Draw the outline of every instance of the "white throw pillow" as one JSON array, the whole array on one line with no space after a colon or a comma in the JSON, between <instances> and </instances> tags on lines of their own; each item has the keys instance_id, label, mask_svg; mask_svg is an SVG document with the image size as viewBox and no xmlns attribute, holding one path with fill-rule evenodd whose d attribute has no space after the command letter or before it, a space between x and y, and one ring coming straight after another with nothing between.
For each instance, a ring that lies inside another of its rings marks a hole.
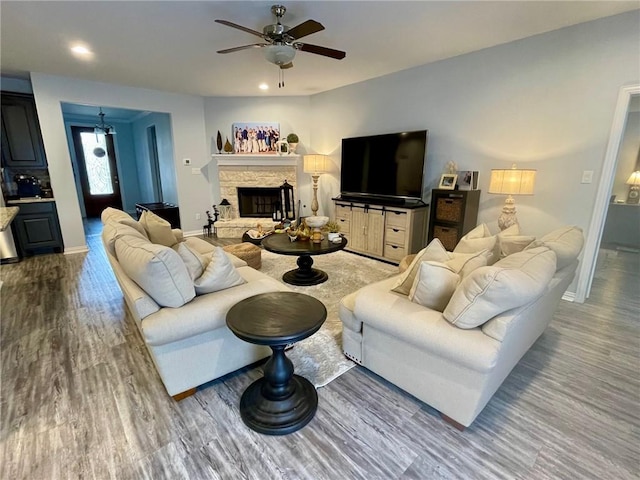
<instances>
[{"instance_id":1,"label":"white throw pillow","mask_svg":"<svg viewBox=\"0 0 640 480\"><path fill-rule=\"evenodd\" d=\"M400 276L398 280L392 289L393 292L399 293L405 295L409 294L422 261L428 261L445 262L449 259L449 255L439 239L434 238L425 248L418 252L409 266Z\"/></svg>"},{"instance_id":2,"label":"white throw pillow","mask_svg":"<svg viewBox=\"0 0 640 480\"><path fill-rule=\"evenodd\" d=\"M542 246L546 246L555 252L557 257L557 269L559 270L571 264L577 258L581 251L583 246L584 240L582 229L576 226L566 226L551 232L528 245L525 250Z\"/></svg>"},{"instance_id":3,"label":"white throw pillow","mask_svg":"<svg viewBox=\"0 0 640 480\"><path fill-rule=\"evenodd\" d=\"M420 265L419 271L409 294L409 300L413 302L437 311L442 312L447 305L458 284L460 277L451 267L443 263L430 261L423 261Z\"/></svg>"},{"instance_id":4,"label":"white throw pillow","mask_svg":"<svg viewBox=\"0 0 640 480\"><path fill-rule=\"evenodd\" d=\"M486 266L489 259L490 259L493 253L488 250L484 250L474 253L458 253L454 252L448 253L450 258L445 262L454 272L459 274L461 279L465 277L479 267Z\"/></svg>"},{"instance_id":5,"label":"white throw pillow","mask_svg":"<svg viewBox=\"0 0 640 480\"><path fill-rule=\"evenodd\" d=\"M113 221L108 221L103 227L102 236L103 242L107 250L110 254L115 256L115 243L117 239L126 236L132 236L148 242L148 240L145 233L141 233L135 228L129 225Z\"/></svg>"},{"instance_id":6,"label":"white throw pillow","mask_svg":"<svg viewBox=\"0 0 640 480\"><path fill-rule=\"evenodd\" d=\"M197 295L215 292L246 283L246 282L235 269L230 259L220 247L216 247L211 254L211 259L208 264L202 275L194 281L195 291Z\"/></svg>"},{"instance_id":7,"label":"white throw pillow","mask_svg":"<svg viewBox=\"0 0 640 480\"><path fill-rule=\"evenodd\" d=\"M476 253L487 249L490 253L488 259L488 264L490 265L496 262L498 258L496 246L497 244L497 236L491 234L487 225L483 223L479 225L462 237L452 252L459 253Z\"/></svg>"},{"instance_id":8,"label":"white throw pillow","mask_svg":"<svg viewBox=\"0 0 640 480\"><path fill-rule=\"evenodd\" d=\"M503 312L526 304L534 300L545 291L556 270L556 254L544 246L511 255L491 266L478 268L460 282L443 313L444 318L458 327L468 329L477 327Z\"/></svg>"},{"instance_id":9,"label":"white throw pillow","mask_svg":"<svg viewBox=\"0 0 640 480\"><path fill-rule=\"evenodd\" d=\"M170 247L177 243L176 237L172 231L170 223L152 212L148 211L144 211L141 216L139 221L144 227L145 231L146 231L150 241L155 244L163 245Z\"/></svg>"},{"instance_id":10,"label":"white throw pillow","mask_svg":"<svg viewBox=\"0 0 640 480\"><path fill-rule=\"evenodd\" d=\"M209 262L209 258L208 258L191 248L183 241L172 247L180 256L184 262L191 277L194 280L202 275Z\"/></svg>"},{"instance_id":11,"label":"white throw pillow","mask_svg":"<svg viewBox=\"0 0 640 480\"><path fill-rule=\"evenodd\" d=\"M504 236L498 235L498 242L500 253L499 252L500 259L504 258L512 254L520 252L524 250L528 246L535 240L535 236L528 236L520 235L514 236Z\"/></svg>"},{"instance_id":12,"label":"white throw pillow","mask_svg":"<svg viewBox=\"0 0 640 480\"><path fill-rule=\"evenodd\" d=\"M185 265L178 253L166 246L155 244L135 236L129 235L117 239L115 243L115 251L119 264L128 276L135 282L160 306L178 308L196 297L193 282Z\"/></svg>"},{"instance_id":13,"label":"white throw pillow","mask_svg":"<svg viewBox=\"0 0 640 480\"><path fill-rule=\"evenodd\" d=\"M101 214L101 220L104 226L111 223L122 224L127 225L135 229L140 233L146 238L148 238L146 232L144 228L139 222L135 220L127 213L121 210L110 207L107 207Z\"/></svg>"}]
</instances>

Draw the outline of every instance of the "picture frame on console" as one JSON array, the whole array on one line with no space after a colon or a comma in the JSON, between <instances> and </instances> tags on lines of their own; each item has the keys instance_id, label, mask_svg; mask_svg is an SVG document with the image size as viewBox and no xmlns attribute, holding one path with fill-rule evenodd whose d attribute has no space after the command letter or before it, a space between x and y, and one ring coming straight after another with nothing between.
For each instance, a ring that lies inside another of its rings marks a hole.
<instances>
[{"instance_id":1,"label":"picture frame on console","mask_svg":"<svg viewBox=\"0 0 640 480\"><path fill-rule=\"evenodd\" d=\"M458 171L457 176L456 186L458 190L468 191L471 190L478 190L478 185L479 171Z\"/></svg>"},{"instance_id":2,"label":"picture frame on console","mask_svg":"<svg viewBox=\"0 0 640 480\"><path fill-rule=\"evenodd\" d=\"M450 174L442 174L439 185L438 189L451 190L455 190L456 183L458 176L457 174Z\"/></svg>"},{"instance_id":3,"label":"picture frame on console","mask_svg":"<svg viewBox=\"0 0 640 480\"><path fill-rule=\"evenodd\" d=\"M277 143L280 139L280 130L279 123L275 122L233 122L231 135L234 154L277 154Z\"/></svg>"}]
</instances>

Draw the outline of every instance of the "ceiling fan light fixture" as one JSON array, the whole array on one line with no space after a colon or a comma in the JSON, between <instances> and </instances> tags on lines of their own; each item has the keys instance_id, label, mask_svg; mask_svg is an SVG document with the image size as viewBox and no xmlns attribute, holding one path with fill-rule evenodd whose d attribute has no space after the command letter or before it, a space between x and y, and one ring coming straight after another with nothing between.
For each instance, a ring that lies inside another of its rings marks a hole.
<instances>
[{"instance_id":1,"label":"ceiling fan light fixture","mask_svg":"<svg viewBox=\"0 0 640 480\"><path fill-rule=\"evenodd\" d=\"M285 65L291 62L294 58L296 53L296 49L290 45L282 44L274 44L263 47L264 55L267 61L276 65L280 66Z\"/></svg>"}]
</instances>

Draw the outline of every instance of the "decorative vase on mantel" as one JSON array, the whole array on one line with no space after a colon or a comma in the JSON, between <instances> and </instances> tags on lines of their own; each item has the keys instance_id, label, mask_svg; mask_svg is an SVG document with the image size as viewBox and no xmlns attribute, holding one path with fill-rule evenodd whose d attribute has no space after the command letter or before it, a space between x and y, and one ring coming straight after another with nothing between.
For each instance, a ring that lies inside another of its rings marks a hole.
<instances>
[{"instance_id":1,"label":"decorative vase on mantel","mask_svg":"<svg viewBox=\"0 0 640 480\"><path fill-rule=\"evenodd\" d=\"M222 152L223 146L221 134L219 130L217 132L216 143L218 154L221 154Z\"/></svg>"},{"instance_id":2,"label":"decorative vase on mantel","mask_svg":"<svg viewBox=\"0 0 640 480\"><path fill-rule=\"evenodd\" d=\"M225 144L224 145L224 151L227 153L232 153L233 149L233 147L232 146L227 137Z\"/></svg>"}]
</instances>

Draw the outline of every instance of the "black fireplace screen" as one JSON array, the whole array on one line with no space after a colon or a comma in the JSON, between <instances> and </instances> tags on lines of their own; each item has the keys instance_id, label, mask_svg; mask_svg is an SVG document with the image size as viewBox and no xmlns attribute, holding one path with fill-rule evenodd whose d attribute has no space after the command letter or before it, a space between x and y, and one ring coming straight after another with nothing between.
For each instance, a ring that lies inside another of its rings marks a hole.
<instances>
[{"instance_id":1,"label":"black fireplace screen","mask_svg":"<svg viewBox=\"0 0 640 480\"><path fill-rule=\"evenodd\" d=\"M293 191L293 187L285 181L283 185L279 187L237 187L239 212L240 217L258 217L260 218L269 217L276 221L284 219L295 219Z\"/></svg>"}]
</instances>

